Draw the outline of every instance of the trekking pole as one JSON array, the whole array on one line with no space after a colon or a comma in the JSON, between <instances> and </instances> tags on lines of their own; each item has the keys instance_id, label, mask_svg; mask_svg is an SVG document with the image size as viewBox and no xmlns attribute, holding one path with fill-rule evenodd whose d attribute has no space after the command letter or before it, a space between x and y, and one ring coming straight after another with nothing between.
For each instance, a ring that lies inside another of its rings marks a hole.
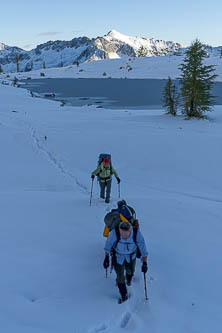
<instances>
[{"instance_id":1,"label":"trekking pole","mask_svg":"<svg viewBox=\"0 0 222 333\"><path fill-rule=\"evenodd\" d=\"M111 275L114 265L114 261L113 263L114 259L113 254L112 255L111 264L110 269L110 273Z\"/></svg>"},{"instance_id":2,"label":"trekking pole","mask_svg":"<svg viewBox=\"0 0 222 333\"><path fill-rule=\"evenodd\" d=\"M120 183L118 183L118 193L120 199Z\"/></svg>"},{"instance_id":3,"label":"trekking pole","mask_svg":"<svg viewBox=\"0 0 222 333\"><path fill-rule=\"evenodd\" d=\"M91 189L90 198L90 205L91 207L92 197L93 187L93 183L94 179L92 179Z\"/></svg>"},{"instance_id":4,"label":"trekking pole","mask_svg":"<svg viewBox=\"0 0 222 333\"><path fill-rule=\"evenodd\" d=\"M147 290L146 281L146 274L144 271L144 284L145 296L145 300L148 300Z\"/></svg>"}]
</instances>

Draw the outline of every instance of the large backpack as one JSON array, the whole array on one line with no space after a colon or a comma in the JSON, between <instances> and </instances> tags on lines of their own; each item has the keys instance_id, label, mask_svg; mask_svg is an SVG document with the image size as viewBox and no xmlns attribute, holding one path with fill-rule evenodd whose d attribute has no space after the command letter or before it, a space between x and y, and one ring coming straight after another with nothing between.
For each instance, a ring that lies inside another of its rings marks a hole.
<instances>
[{"instance_id":1,"label":"large backpack","mask_svg":"<svg viewBox=\"0 0 222 333\"><path fill-rule=\"evenodd\" d=\"M111 154L103 153L101 153L98 158L98 166L102 163L105 158L108 158L110 161L110 165L111 163Z\"/></svg>"},{"instance_id":2,"label":"large backpack","mask_svg":"<svg viewBox=\"0 0 222 333\"><path fill-rule=\"evenodd\" d=\"M121 209L117 208L118 209L112 209L111 212L107 213L104 218L105 227L104 230L103 235L104 237L108 237L110 231L111 231L117 227L118 227L120 223L124 221L129 222L134 228L136 225L137 229L139 227L138 220L135 218L136 216L135 212L133 208L127 205L124 205L124 208L122 205Z\"/></svg>"},{"instance_id":3,"label":"large backpack","mask_svg":"<svg viewBox=\"0 0 222 333\"><path fill-rule=\"evenodd\" d=\"M112 176L112 165L111 158L111 154L103 153L101 153L98 158L97 168L99 166L100 166L104 159L107 158L110 160L110 173Z\"/></svg>"},{"instance_id":4,"label":"large backpack","mask_svg":"<svg viewBox=\"0 0 222 333\"><path fill-rule=\"evenodd\" d=\"M112 209L111 212L107 213L104 218L104 221L107 228L108 226L108 230L110 231L114 229L119 226L120 222L122 221L120 215L120 214L117 209ZM109 237L107 236L109 235L105 236L105 237Z\"/></svg>"},{"instance_id":5,"label":"large backpack","mask_svg":"<svg viewBox=\"0 0 222 333\"><path fill-rule=\"evenodd\" d=\"M121 214L133 225L134 223L135 218L136 220L136 214L134 209L130 206L126 204L124 204L120 206L117 209L119 212Z\"/></svg>"}]
</instances>

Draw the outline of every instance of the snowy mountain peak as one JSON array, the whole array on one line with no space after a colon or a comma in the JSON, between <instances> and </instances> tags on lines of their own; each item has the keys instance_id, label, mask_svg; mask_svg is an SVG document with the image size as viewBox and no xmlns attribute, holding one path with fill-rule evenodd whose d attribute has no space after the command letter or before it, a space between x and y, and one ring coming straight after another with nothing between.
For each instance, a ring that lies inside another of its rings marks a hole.
<instances>
[{"instance_id":1,"label":"snowy mountain peak","mask_svg":"<svg viewBox=\"0 0 222 333\"><path fill-rule=\"evenodd\" d=\"M173 42L161 40L154 40L153 38L149 38L133 36L126 35L119 32L115 30L111 30L108 34L104 36L104 39L110 42L117 41L125 44L137 51L142 47L146 49L147 55L148 56L154 56L165 55L170 52L174 51L174 52L183 47L178 43Z\"/></svg>"},{"instance_id":2,"label":"snowy mountain peak","mask_svg":"<svg viewBox=\"0 0 222 333\"><path fill-rule=\"evenodd\" d=\"M114 39L121 40L128 36L121 33L113 29L114 30L109 31L104 37L112 37Z\"/></svg>"},{"instance_id":3,"label":"snowy mountain peak","mask_svg":"<svg viewBox=\"0 0 222 333\"><path fill-rule=\"evenodd\" d=\"M109 31L104 37L112 37L114 39L123 41L127 41L131 39L135 40L136 39L146 39L148 38L133 36L124 34L117 31L113 29L114 30Z\"/></svg>"},{"instance_id":4,"label":"snowy mountain peak","mask_svg":"<svg viewBox=\"0 0 222 333\"><path fill-rule=\"evenodd\" d=\"M107 39L107 40L111 40L111 39L120 41L122 42L131 44L138 40L142 40L146 38L140 37L132 36L124 34L121 33L115 30L111 30L111 31L103 37Z\"/></svg>"}]
</instances>

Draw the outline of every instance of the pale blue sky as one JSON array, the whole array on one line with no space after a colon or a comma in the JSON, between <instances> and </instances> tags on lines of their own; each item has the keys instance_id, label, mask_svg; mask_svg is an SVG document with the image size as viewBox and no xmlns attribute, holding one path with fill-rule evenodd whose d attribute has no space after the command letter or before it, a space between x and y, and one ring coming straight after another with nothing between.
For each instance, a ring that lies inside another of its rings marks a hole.
<instances>
[{"instance_id":1,"label":"pale blue sky","mask_svg":"<svg viewBox=\"0 0 222 333\"><path fill-rule=\"evenodd\" d=\"M1 2L0 11L0 41L11 46L15 45L27 49L33 48L38 44L43 43L49 40L70 40L75 37L82 36L94 37L101 36L113 29L128 35L140 36L157 39L172 40L180 43L185 46L189 45L195 38L199 38L203 42L214 46L222 45L222 0L216 0L208 1L200 0L151 0L114 0L110 1L92 0L77 1L73 0L11 0Z\"/></svg>"}]
</instances>

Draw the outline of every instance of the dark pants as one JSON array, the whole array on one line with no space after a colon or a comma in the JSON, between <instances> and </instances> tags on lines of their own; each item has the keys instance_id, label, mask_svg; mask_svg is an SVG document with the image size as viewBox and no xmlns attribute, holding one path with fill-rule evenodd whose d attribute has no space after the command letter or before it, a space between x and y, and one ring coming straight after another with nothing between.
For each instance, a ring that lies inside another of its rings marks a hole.
<instances>
[{"instance_id":1,"label":"dark pants","mask_svg":"<svg viewBox=\"0 0 222 333\"><path fill-rule=\"evenodd\" d=\"M112 180L107 181L105 182L101 182L103 181L99 180L100 188L100 196L101 198L105 198L105 188L106 190L106 200L108 200L109 202L110 198L111 188L111 184Z\"/></svg>"},{"instance_id":2,"label":"dark pants","mask_svg":"<svg viewBox=\"0 0 222 333\"><path fill-rule=\"evenodd\" d=\"M117 284L126 282L125 281L125 276L124 272L126 269L126 274L130 276L133 276L134 272L135 272L136 258L130 263L129 263L125 260L123 264L121 265L115 262L114 263L114 268L117 275L117 276L116 280Z\"/></svg>"}]
</instances>

